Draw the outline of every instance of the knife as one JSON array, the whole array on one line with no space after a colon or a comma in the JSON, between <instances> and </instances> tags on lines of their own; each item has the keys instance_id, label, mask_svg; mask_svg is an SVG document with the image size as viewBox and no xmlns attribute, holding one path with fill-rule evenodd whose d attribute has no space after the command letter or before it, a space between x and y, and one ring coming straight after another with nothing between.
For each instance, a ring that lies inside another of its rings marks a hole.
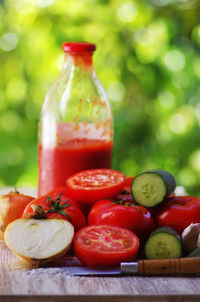
<instances>
[{"instance_id":1,"label":"knife","mask_svg":"<svg viewBox=\"0 0 200 302\"><path fill-rule=\"evenodd\" d=\"M74 276L101 276L124 275L137 275L144 276L167 275L187 275L200 274L200 257L193 258L183 258L175 259L153 260L140 260L137 262L122 262L119 267L110 268L106 267L105 268L101 267L95 268L97 267L86 267L82 266L66 267L62 267L65 271Z\"/></svg>"}]
</instances>

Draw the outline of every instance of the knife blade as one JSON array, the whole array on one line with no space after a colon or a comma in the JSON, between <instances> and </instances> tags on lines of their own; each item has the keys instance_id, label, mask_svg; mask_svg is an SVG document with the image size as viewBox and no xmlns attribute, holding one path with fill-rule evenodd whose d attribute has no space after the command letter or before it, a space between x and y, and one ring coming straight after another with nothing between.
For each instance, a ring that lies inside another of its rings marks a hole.
<instances>
[{"instance_id":1,"label":"knife blade","mask_svg":"<svg viewBox=\"0 0 200 302\"><path fill-rule=\"evenodd\" d=\"M65 269L70 275L77 276L106 276L119 275L121 274L121 270L120 267L109 268L107 267L88 267L80 266L78 267L65 267Z\"/></svg>"},{"instance_id":2,"label":"knife blade","mask_svg":"<svg viewBox=\"0 0 200 302\"><path fill-rule=\"evenodd\" d=\"M82 266L76 267L63 267L62 269L66 270L70 275L77 276L101 276L124 275L137 275L144 276L167 275L187 275L200 274L200 256L195 258L184 258L174 259L152 260L140 260L137 262L124 262L120 264L120 267L110 267L112 268L104 267L106 268L100 267L86 267Z\"/></svg>"}]
</instances>

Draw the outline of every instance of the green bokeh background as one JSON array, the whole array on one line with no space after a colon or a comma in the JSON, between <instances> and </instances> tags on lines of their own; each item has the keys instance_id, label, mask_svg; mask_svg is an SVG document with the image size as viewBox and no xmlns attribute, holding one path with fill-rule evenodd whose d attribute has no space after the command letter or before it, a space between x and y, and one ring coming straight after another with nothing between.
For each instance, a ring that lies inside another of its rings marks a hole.
<instances>
[{"instance_id":1,"label":"green bokeh background","mask_svg":"<svg viewBox=\"0 0 200 302\"><path fill-rule=\"evenodd\" d=\"M0 0L0 185L37 186L37 127L42 103L49 88L61 71L64 56L61 47L63 41L87 41L97 44L97 50L94 56L95 70L108 95L113 110L115 123L115 142L113 162L113 168L121 170L129 176L149 168L163 168L173 173L179 185L184 185L190 194L200 195L200 32L200 5L198 0L154 0L148 1L116 0Z\"/></svg>"}]
</instances>

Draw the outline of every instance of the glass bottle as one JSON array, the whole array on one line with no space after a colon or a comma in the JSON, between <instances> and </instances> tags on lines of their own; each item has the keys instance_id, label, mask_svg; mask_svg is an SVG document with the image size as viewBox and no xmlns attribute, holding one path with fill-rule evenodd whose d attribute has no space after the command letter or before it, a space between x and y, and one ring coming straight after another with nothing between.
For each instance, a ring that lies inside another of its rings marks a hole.
<instances>
[{"instance_id":1,"label":"glass bottle","mask_svg":"<svg viewBox=\"0 0 200 302\"><path fill-rule=\"evenodd\" d=\"M97 168L111 168L113 140L113 122L111 109L104 90L96 76L93 66L92 57L93 53L96 48L94 44L83 42L71 42L63 44L63 49L65 53L65 58L64 67L60 75L48 92L42 107L39 129L39 168L38 191L38 196L44 195L56 186L65 186L67 177L82 170Z\"/></svg>"}]
</instances>

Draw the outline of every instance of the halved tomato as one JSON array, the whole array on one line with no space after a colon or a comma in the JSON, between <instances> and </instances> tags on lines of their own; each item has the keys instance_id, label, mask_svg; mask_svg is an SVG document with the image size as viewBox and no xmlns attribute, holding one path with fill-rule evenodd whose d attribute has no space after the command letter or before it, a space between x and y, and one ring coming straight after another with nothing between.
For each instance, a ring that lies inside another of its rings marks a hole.
<instances>
[{"instance_id":1,"label":"halved tomato","mask_svg":"<svg viewBox=\"0 0 200 302\"><path fill-rule=\"evenodd\" d=\"M116 226L106 225L94 225L92 226L87 226L78 231L74 239L74 245L75 253L79 260L84 264L88 266L114 266L119 264L124 261L132 261L136 256L138 252L140 243L138 237L132 232L128 229Z\"/></svg>"},{"instance_id":2,"label":"halved tomato","mask_svg":"<svg viewBox=\"0 0 200 302\"><path fill-rule=\"evenodd\" d=\"M67 186L70 191L75 198L79 201L84 203L93 204L98 201L103 199L112 198L116 197L122 190L126 179L125 175L121 172L109 169L93 169L89 170L86 170L75 174L70 177L66 180Z\"/></svg>"}]
</instances>

